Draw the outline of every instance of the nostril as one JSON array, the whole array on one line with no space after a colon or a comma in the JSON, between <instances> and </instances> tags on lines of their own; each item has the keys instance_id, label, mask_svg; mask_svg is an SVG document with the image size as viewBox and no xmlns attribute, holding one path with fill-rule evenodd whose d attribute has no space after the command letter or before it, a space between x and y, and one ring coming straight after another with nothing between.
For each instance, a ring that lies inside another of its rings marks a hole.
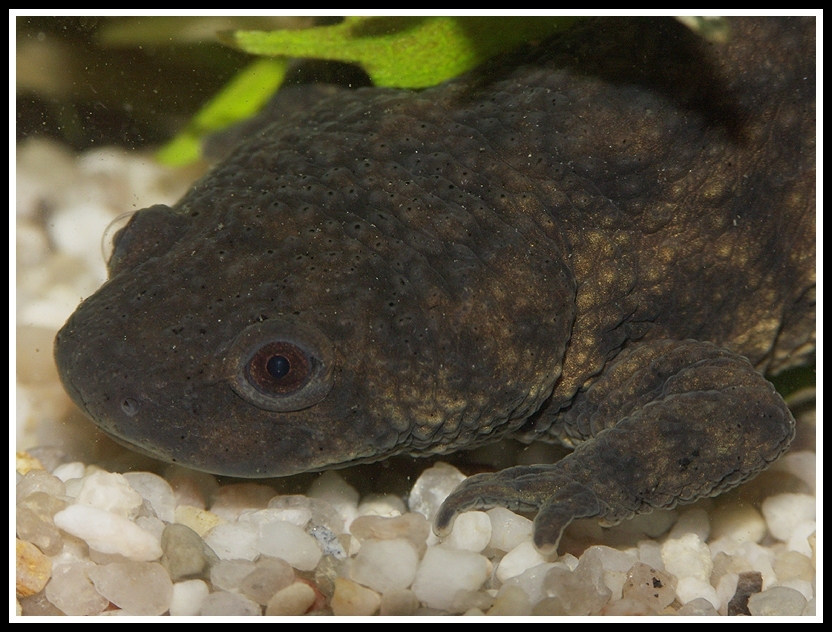
<instances>
[{"instance_id":1,"label":"nostril","mask_svg":"<svg viewBox=\"0 0 832 632\"><path fill-rule=\"evenodd\" d=\"M132 417L138 414L140 410L140 405L138 401L129 397L122 400L121 404L121 408L124 413L129 416Z\"/></svg>"}]
</instances>

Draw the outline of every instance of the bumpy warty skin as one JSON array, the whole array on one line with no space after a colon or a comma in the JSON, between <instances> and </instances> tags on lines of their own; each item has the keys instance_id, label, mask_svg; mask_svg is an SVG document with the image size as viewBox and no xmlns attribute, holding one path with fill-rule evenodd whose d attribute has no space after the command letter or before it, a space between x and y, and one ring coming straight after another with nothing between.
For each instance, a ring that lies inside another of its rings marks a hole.
<instances>
[{"instance_id":1,"label":"bumpy warty skin","mask_svg":"<svg viewBox=\"0 0 832 632\"><path fill-rule=\"evenodd\" d=\"M241 145L173 208L159 206L139 212L117 237L108 282L81 305L57 336L55 352L62 380L71 396L105 431L140 450L193 468L235 476L279 476L381 459L397 453L443 453L509 436L560 441L578 449L561 463L474 477L445 504L438 526L446 531L459 510L496 505L539 510L535 542L543 549L555 547L564 525L589 514L610 523L650 509L717 493L750 477L785 451L793 434L793 417L759 372L802 362L813 351L815 335L815 25L812 19L736 19L728 45L709 44L670 20L589 20L563 35L486 66L467 77L420 93L374 89L341 92L303 113L289 114Z\"/></svg>"}]
</instances>

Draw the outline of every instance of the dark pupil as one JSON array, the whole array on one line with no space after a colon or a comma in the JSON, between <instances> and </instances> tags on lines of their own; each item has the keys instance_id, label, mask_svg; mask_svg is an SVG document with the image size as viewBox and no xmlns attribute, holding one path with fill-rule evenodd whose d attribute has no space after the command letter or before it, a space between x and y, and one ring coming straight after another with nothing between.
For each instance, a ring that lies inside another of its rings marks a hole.
<instances>
[{"instance_id":1,"label":"dark pupil","mask_svg":"<svg viewBox=\"0 0 832 632\"><path fill-rule=\"evenodd\" d=\"M269 374L276 379L280 379L286 376L290 369L290 365L289 361L285 356L279 355L274 355L268 361L266 367Z\"/></svg>"}]
</instances>

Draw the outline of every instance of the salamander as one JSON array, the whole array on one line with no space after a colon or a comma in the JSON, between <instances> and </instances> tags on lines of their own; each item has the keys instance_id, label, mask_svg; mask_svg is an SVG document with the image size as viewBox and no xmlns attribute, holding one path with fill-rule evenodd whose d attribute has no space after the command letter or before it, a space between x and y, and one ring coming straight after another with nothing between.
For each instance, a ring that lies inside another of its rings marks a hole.
<instances>
[{"instance_id":1,"label":"salamander","mask_svg":"<svg viewBox=\"0 0 832 632\"><path fill-rule=\"evenodd\" d=\"M810 360L815 346L815 19L733 19L728 43L710 44L671 19L589 19L562 34L487 64L464 77L422 92L372 88L336 91L300 112L287 112L247 139L173 207L158 205L138 212L116 236L106 284L78 307L55 339L55 356L63 384L74 401L106 432L140 451L199 470L240 477L274 477L380 460L396 454L433 455L471 448L506 437L562 443L575 450L562 461L470 476L444 503L434 529L446 534L459 511L496 506L537 512L534 543L543 551L555 550L564 527L576 518L593 517L608 525L640 513L720 493L749 479L785 453L794 434L794 417L764 375Z\"/></svg>"}]
</instances>

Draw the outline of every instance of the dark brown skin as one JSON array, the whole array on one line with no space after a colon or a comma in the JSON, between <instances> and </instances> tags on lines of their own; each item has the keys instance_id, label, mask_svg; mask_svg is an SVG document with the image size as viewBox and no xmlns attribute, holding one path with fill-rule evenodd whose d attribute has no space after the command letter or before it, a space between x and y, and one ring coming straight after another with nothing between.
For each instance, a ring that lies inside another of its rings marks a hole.
<instances>
[{"instance_id":1,"label":"dark brown skin","mask_svg":"<svg viewBox=\"0 0 832 632\"><path fill-rule=\"evenodd\" d=\"M561 462L472 476L444 503L435 528L446 534L459 511L496 506L536 511L535 544L553 551L567 523L593 515L606 524L730 489L760 471L786 451L794 432L794 418L762 373L804 362L815 348L815 24L813 19L734 19L728 45L710 45L671 20L589 20L561 37L480 70L470 77L419 94L373 89L339 93L303 114L289 115L240 147L173 208L159 206L139 212L117 238L108 283L83 303L57 336L55 354L68 393L105 431L140 450L200 470L245 477L281 476L377 460L401 453L436 455L508 437L562 441L576 450Z\"/></svg>"}]
</instances>

